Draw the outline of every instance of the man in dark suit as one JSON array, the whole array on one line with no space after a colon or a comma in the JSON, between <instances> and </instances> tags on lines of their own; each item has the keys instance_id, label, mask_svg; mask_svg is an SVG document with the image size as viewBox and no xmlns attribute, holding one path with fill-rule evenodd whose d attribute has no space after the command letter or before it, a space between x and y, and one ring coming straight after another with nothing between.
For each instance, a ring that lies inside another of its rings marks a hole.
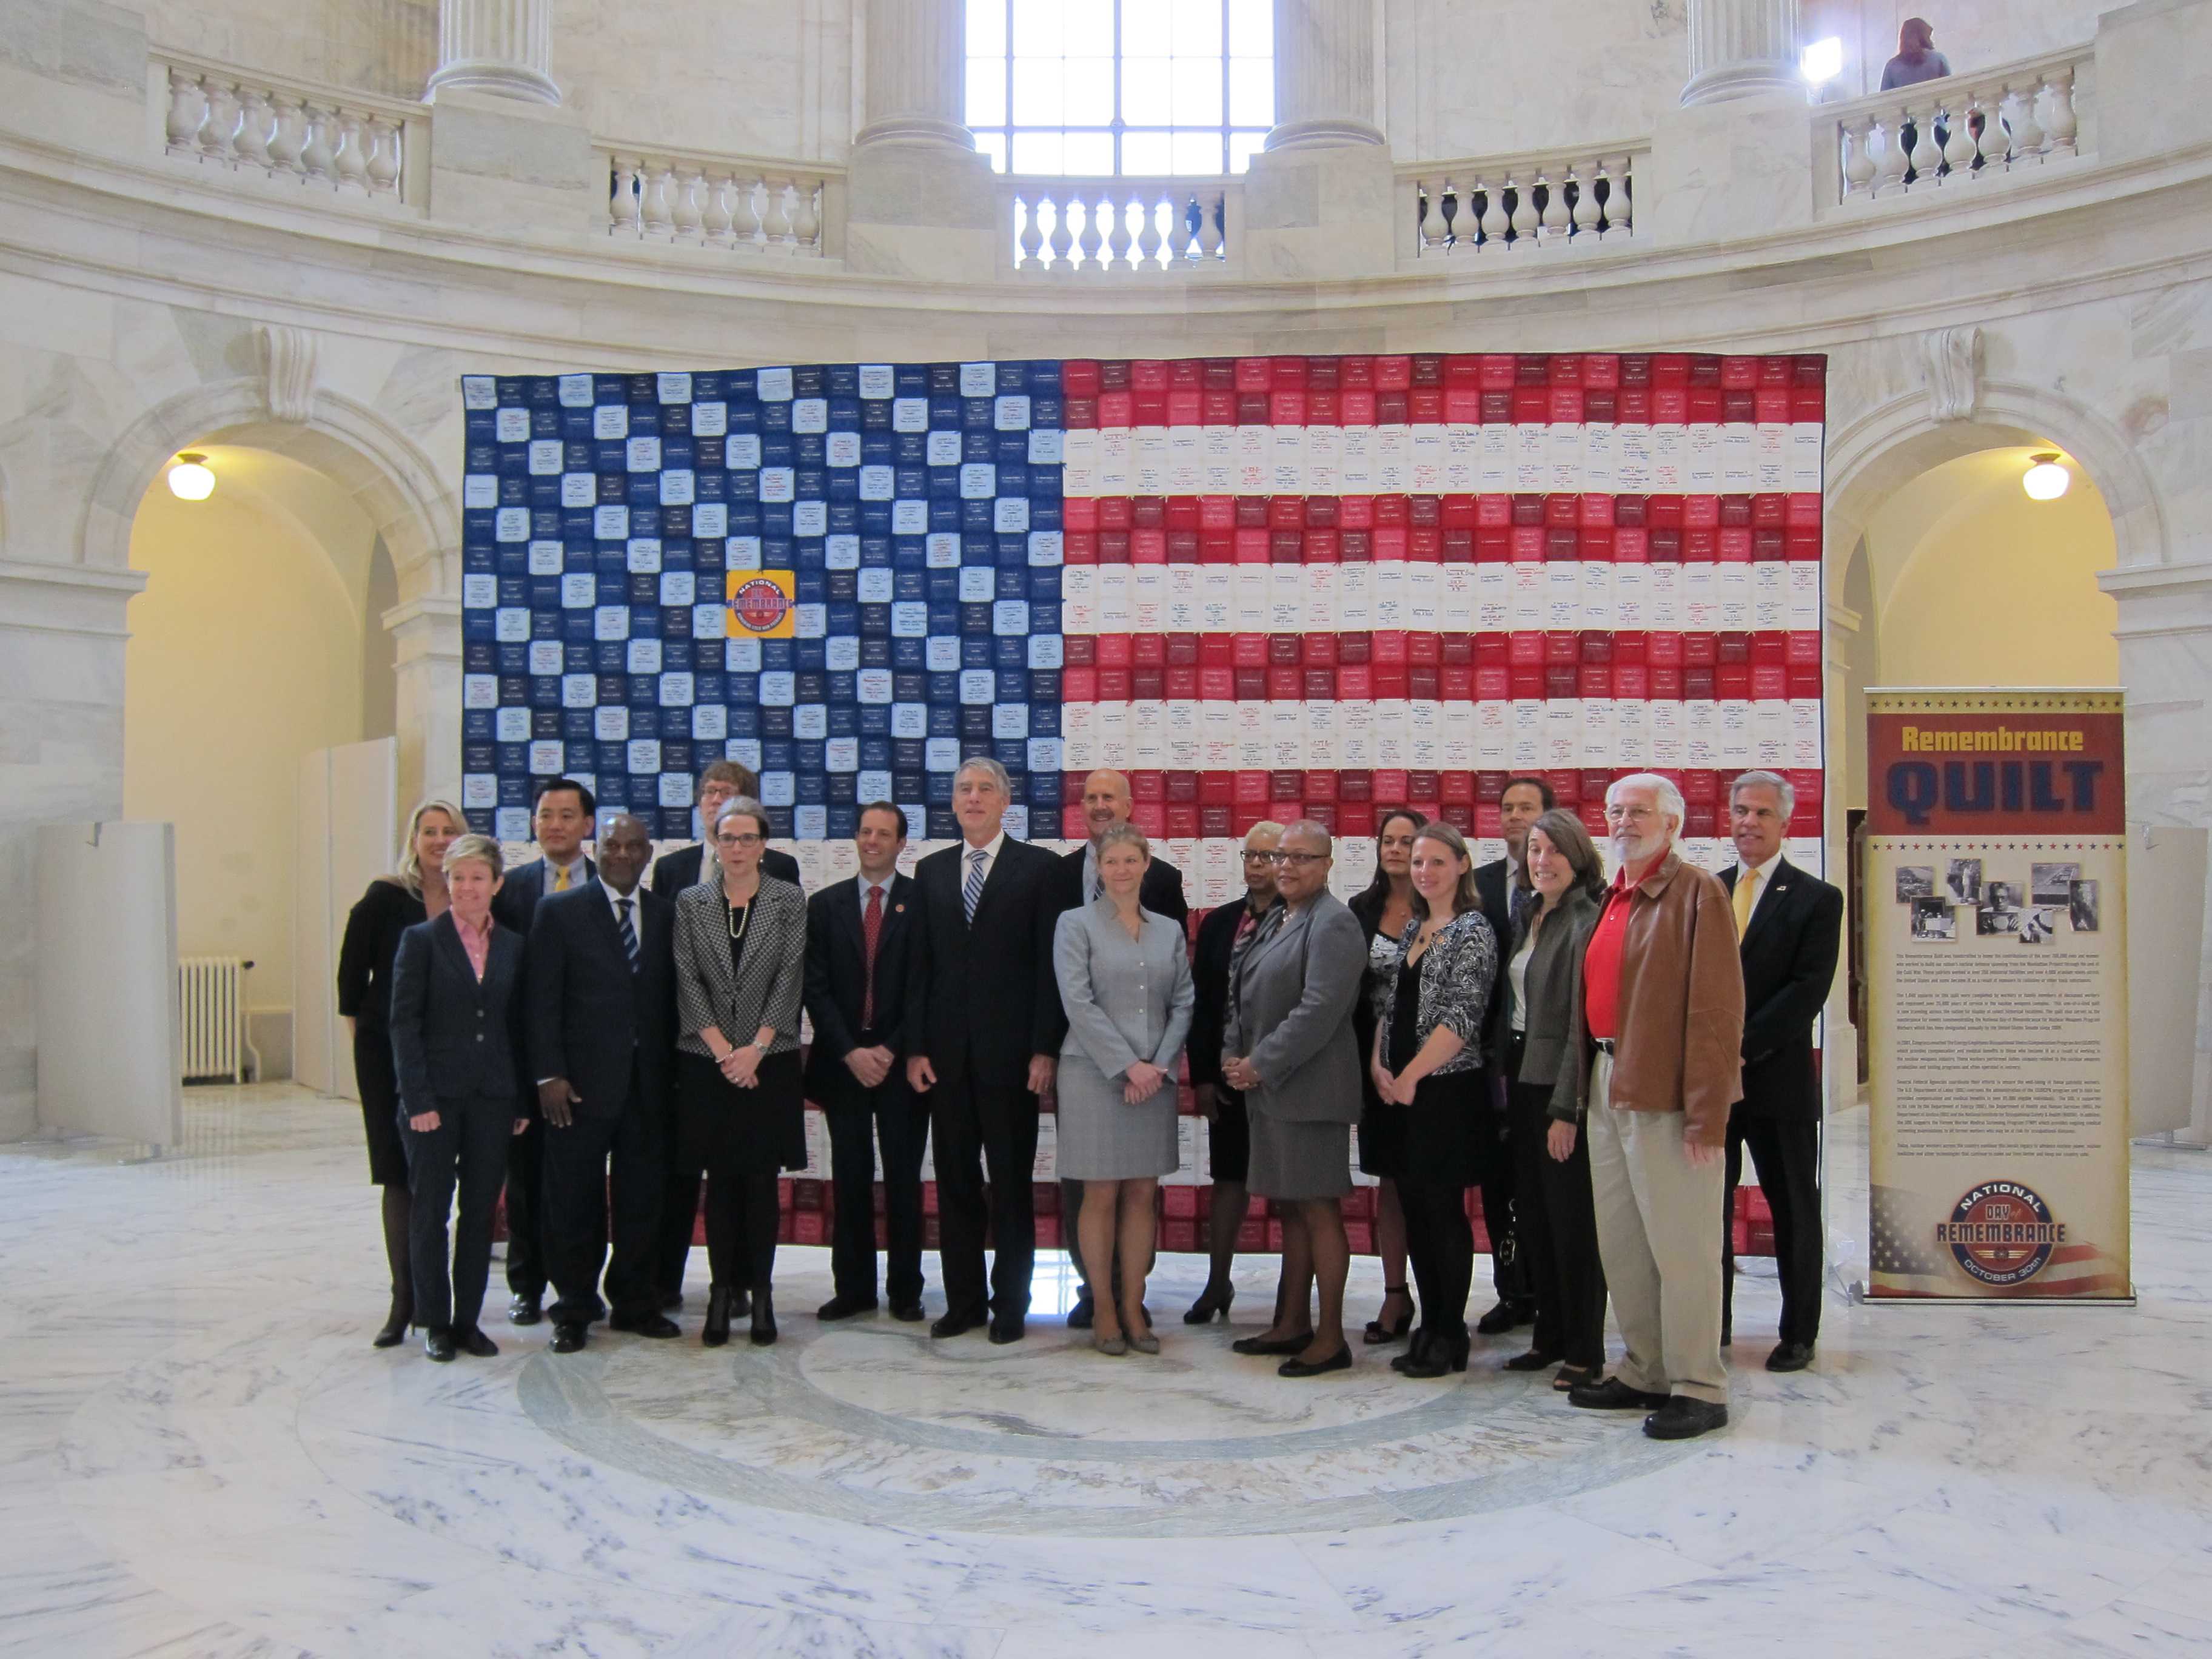
<instances>
[{"instance_id":1,"label":"man in dark suit","mask_svg":"<svg viewBox=\"0 0 2212 1659\"><path fill-rule=\"evenodd\" d=\"M894 1318L914 1322L921 1319L923 1216L921 1169L928 1129L927 1110L907 1085L899 1042L907 1005L907 956L915 884L896 869L908 835L906 815L894 804L875 803L861 809L855 837L860 874L821 890L809 900L805 1002L814 1029L805 1078L807 1097L823 1106L830 1129L834 1201L832 1262L835 1294L817 1313L823 1322L848 1318L878 1306L872 1170L880 1148L889 1249L885 1290Z\"/></svg>"},{"instance_id":2,"label":"man in dark suit","mask_svg":"<svg viewBox=\"0 0 2212 1659\"><path fill-rule=\"evenodd\" d=\"M1486 1139L1480 1186L1485 1226L1491 1241L1495 1304L1474 1323L1481 1334L1498 1334L1535 1320L1535 1305L1528 1268L1519 1252L1513 1219L1515 1157L1508 1140L1510 1121L1504 1107L1503 1080L1492 1076L1489 1092L1493 1108L1493 1133ZM1506 857L1477 866L1474 872L1480 908L1498 943L1498 969L1492 985L1492 1010L1505 985L1504 965L1512 951L1516 924L1538 901L1525 876L1528 831L1540 814L1554 805L1554 794L1547 781L1531 775L1508 779L1499 799L1500 832L1508 849Z\"/></svg>"},{"instance_id":3,"label":"man in dark suit","mask_svg":"<svg viewBox=\"0 0 2212 1659\"><path fill-rule=\"evenodd\" d=\"M1823 1107L1812 1028L1831 988L1838 960L1843 908L1840 890L1790 865L1781 853L1795 804L1793 786L1774 773L1753 770L1735 779L1730 792L1730 828L1740 863L1720 877L1732 896L1745 989L1742 1098L1731 1110L1725 1142L1723 1342L1729 1341L1734 1274L1733 1205L1747 1146L1771 1212L1781 1296L1780 1341L1765 1363L1771 1371L1796 1371L1809 1364L1817 1339L1823 1289L1825 1243L1820 1186Z\"/></svg>"},{"instance_id":4,"label":"man in dark suit","mask_svg":"<svg viewBox=\"0 0 2212 1659\"><path fill-rule=\"evenodd\" d=\"M1101 768L1085 780L1082 805L1090 840L1060 857L1053 907L1055 915L1093 901L1103 892L1097 872L1097 851L1101 838L1113 827L1131 819L1133 805L1129 782L1120 771ZM1064 1178L1060 1182L1063 1245L1082 1282L1079 1296L1066 1319L1069 1328L1090 1328L1093 1322L1092 1289L1072 1225L1082 1206L1083 1182ZM1181 872L1165 860L1154 855L1146 870L1139 895L1142 907L1184 926L1188 911ZM1052 1047L1055 1054L1066 1030L1064 1013ZM1120 1264L1110 1264L1117 1277Z\"/></svg>"},{"instance_id":5,"label":"man in dark suit","mask_svg":"<svg viewBox=\"0 0 2212 1659\"><path fill-rule=\"evenodd\" d=\"M696 801L701 841L663 855L652 865L651 889L672 902L684 889L697 884L702 873L705 841L711 836L715 816L728 800L740 797L758 799L759 785L757 776L741 763L717 760L703 769L697 784ZM767 848L761 854L761 874L803 886L799 864L790 853Z\"/></svg>"},{"instance_id":6,"label":"man in dark suit","mask_svg":"<svg viewBox=\"0 0 2212 1659\"><path fill-rule=\"evenodd\" d=\"M931 1326L933 1337L952 1337L988 1322L993 1342L1018 1341L1024 1335L1036 1243L1031 1182L1038 1123L1038 1094L1053 1084L1061 1012L1052 968L1055 860L1045 849L1009 838L1002 827L1012 785L998 762L979 755L964 762L954 778L953 806L963 842L922 859L915 873L918 898L909 961L904 1051L909 1088L927 1097L933 1134L947 1313ZM996 1254L988 1285L983 1270L986 1218L995 1236Z\"/></svg>"},{"instance_id":7,"label":"man in dark suit","mask_svg":"<svg viewBox=\"0 0 2212 1659\"><path fill-rule=\"evenodd\" d=\"M698 1223L703 1181L700 1169L685 1167L674 1119L672 1098L665 1127L665 1181L653 1260L654 1279L664 1310L680 1308L686 1262ZM738 763L723 760L711 763L699 775L696 799L701 842L666 854L653 863L651 889L673 903L682 891L700 881L706 844L720 809L733 798L757 799L760 787L755 773ZM761 875L801 885L799 866L790 853L764 848L759 866ZM732 1315L743 1318L749 1311L749 1295L742 1286L736 1291Z\"/></svg>"},{"instance_id":8,"label":"man in dark suit","mask_svg":"<svg viewBox=\"0 0 2212 1659\"><path fill-rule=\"evenodd\" d=\"M588 1324L604 1314L598 1285L610 1236L614 1251L605 1275L613 1328L655 1338L675 1338L679 1328L660 1311L651 1264L664 1179L663 1144L672 1080L675 1033L672 902L640 887L652 846L643 821L624 813L613 817L598 839L599 878L541 902L530 935L526 962L528 1055L544 1127L540 1239L556 1299L552 1309L555 1352L574 1352L585 1346ZM611 1156L612 1222L608 1224Z\"/></svg>"},{"instance_id":9,"label":"man in dark suit","mask_svg":"<svg viewBox=\"0 0 2212 1659\"><path fill-rule=\"evenodd\" d=\"M510 871L494 901L494 917L500 924L527 939L540 902L552 894L580 887L597 876L597 866L581 849L592 835L596 805L592 791L574 780L558 776L538 787L532 823L541 858ZM508 1149L505 1203L507 1238L505 1274L511 1295L507 1316L514 1325L533 1325L542 1319L542 1301L549 1281L542 1242L543 1121L534 1112L527 1131L515 1138Z\"/></svg>"}]
</instances>

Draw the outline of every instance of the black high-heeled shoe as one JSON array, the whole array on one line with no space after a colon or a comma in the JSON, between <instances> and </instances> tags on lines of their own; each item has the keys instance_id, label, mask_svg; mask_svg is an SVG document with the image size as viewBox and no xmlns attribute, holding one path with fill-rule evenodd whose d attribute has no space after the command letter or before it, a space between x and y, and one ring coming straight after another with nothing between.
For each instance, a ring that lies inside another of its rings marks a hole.
<instances>
[{"instance_id":1,"label":"black high-heeled shoe","mask_svg":"<svg viewBox=\"0 0 2212 1659\"><path fill-rule=\"evenodd\" d=\"M1393 1325L1386 1327L1379 1318L1369 1322L1363 1334L1363 1342L1371 1346L1404 1340L1411 1328L1413 1316L1407 1285L1385 1285L1385 1301L1393 1297L1406 1297L1408 1303L1407 1309Z\"/></svg>"},{"instance_id":2,"label":"black high-heeled shoe","mask_svg":"<svg viewBox=\"0 0 2212 1659\"><path fill-rule=\"evenodd\" d=\"M1389 1362L1392 1370L1403 1374L1427 1361L1434 1337L1429 1328L1425 1325L1413 1331L1407 1352L1395 1357Z\"/></svg>"},{"instance_id":3,"label":"black high-heeled shoe","mask_svg":"<svg viewBox=\"0 0 2212 1659\"><path fill-rule=\"evenodd\" d=\"M702 1332L702 1346L718 1347L726 1344L729 1337L733 1292L729 1287L718 1285L712 1287L707 1312Z\"/></svg>"},{"instance_id":4,"label":"black high-heeled shoe","mask_svg":"<svg viewBox=\"0 0 2212 1659\"><path fill-rule=\"evenodd\" d=\"M1215 1287L1210 1285L1182 1317L1187 1325L1206 1325L1218 1312L1227 1323L1235 1292L1232 1287Z\"/></svg>"},{"instance_id":5,"label":"black high-heeled shoe","mask_svg":"<svg viewBox=\"0 0 2212 1659\"><path fill-rule=\"evenodd\" d=\"M1471 1339L1464 1330L1431 1335L1412 1363L1397 1367L1402 1375L1413 1379L1432 1379L1467 1370L1471 1348Z\"/></svg>"},{"instance_id":6,"label":"black high-heeled shoe","mask_svg":"<svg viewBox=\"0 0 2212 1659\"><path fill-rule=\"evenodd\" d=\"M775 1316L771 1289L763 1285L753 1291L751 1297L751 1323L750 1340L752 1345L763 1346L774 1345L777 1341L778 1333Z\"/></svg>"},{"instance_id":7,"label":"black high-heeled shoe","mask_svg":"<svg viewBox=\"0 0 2212 1659\"><path fill-rule=\"evenodd\" d=\"M394 1298L386 1322L373 1338L373 1347L382 1349L396 1346L404 1340L412 1323L411 1298L405 1300Z\"/></svg>"}]
</instances>

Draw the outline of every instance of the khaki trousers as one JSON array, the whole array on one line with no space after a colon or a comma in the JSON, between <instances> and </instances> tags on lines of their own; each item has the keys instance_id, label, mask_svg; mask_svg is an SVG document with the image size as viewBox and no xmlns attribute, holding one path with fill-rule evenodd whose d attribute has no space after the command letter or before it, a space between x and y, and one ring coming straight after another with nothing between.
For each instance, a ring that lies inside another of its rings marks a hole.
<instances>
[{"instance_id":1,"label":"khaki trousers","mask_svg":"<svg viewBox=\"0 0 2212 1659\"><path fill-rule=\"evenodd\" d=\"M1593 1060L1587 1131L1599 1250L1626 1352L1615 1374L1633 1389L1653 1394L1676 1394L1717 1404L1727 1404L1728 1378L1721 1352L1723 1169L1721 1161L1692 1166L1685 1152L1685 1117L1680 1113L1614 1111L1608 1103L1613 1059L1600 1052Z\"/></svg>"}]
</instances>

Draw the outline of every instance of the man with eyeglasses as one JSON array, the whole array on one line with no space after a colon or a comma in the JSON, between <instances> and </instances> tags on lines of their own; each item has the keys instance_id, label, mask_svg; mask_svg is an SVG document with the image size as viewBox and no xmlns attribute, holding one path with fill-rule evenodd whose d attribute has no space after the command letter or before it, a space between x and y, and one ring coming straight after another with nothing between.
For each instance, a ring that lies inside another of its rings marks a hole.
<instances>
[{"instance_id":1,"label":"man with eyeglasses","mask_svg":"<svg viewBox=\"0 0 2212 1659\"><path fill-rule=\"evenodd\" d=\"M1654 773L1620 778L1607 791L1606 813L1618 869L1586 951L1571 1014L1577 1103L1585 1115L1600 1255L1627 1352L1611 1376L1571 1389L1571 1403L1590 1409L1645 1409L1644 1433L1656 1439L1690 1439L1727 1424L1728 1377L1721 1352L1723 1158L1730 1109L1741 1091L1744 992L1729 892L1716 877L1684 861L1675 849L1685 807L1676 784Z\"/></svg>"},{"instance_id":2,"label":"man with eyeglasses","mask_svg":"<svg viewBox=\"0 0 2212 1659\"><path fill-rule=\"evenodd\" d=\"M1193 966L1195 1000L1187 1049L1189 1073L1199 1109L1209 1122L1211 1199L1209 1229L1210 1272L1205 1290L1184 1316L1187 1323L1204 1324L1218 1312L1226 1320L1234 1293L1230 1277L1239 1230L1249 1206L1249 1121L1245 1100L1222 1076L1222 1037L1230 978L1236 963L1269 912L1279 903L1276 855L1283 832L1281 824L1262 820L1247 831L1242 853L1245 892L1237 902L1218 906L1201 922L1196 937Z\"/></svg>"}]
</instances>

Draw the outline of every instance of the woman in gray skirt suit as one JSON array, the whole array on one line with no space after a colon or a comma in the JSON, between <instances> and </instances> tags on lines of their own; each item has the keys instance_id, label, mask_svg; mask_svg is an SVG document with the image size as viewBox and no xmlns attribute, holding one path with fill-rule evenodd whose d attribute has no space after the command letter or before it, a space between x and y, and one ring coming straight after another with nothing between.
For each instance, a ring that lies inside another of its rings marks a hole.
<instances>
[{"instance_id":1,"label":"woman in gray skirt suit","mask_svg":"<svg viewBox=\"0 0 2212 1659\"><path fill-rule=\"evenodd\" d=\"M1056 1079L1059 1173L1084 1183L1079 1227L1082 1259L1097 1264L1119 1257L1120 1308L1098 1297L1092 1346L1108 1355L1160 1351L1144 1310L1145 1282L1152 1258L1158 1179L1178 1166L1176 1061L1188 1033L1195 996L1181 926L1140 907L1139 892L1150 858L1148 840L1133 825L1122 823L1102 836L1097 854L1103 896L1061 915L1056 927L1054 964L1070 1030L1062 1044Z\"/></svg>"}]
</instances>

